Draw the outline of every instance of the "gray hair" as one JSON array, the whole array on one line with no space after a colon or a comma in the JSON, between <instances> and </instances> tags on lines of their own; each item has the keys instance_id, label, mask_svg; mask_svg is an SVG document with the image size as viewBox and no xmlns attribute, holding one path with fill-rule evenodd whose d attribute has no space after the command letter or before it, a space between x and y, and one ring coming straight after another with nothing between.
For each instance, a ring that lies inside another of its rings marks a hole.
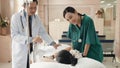
<instances>
[{"instance_id":1,"label":"gray hair","mask_svg":"<svg viewBox=\"0 0 120 68\"><path fill-rule=\"evenodd\" d=\"M23 2L23 6L29 5L29 3L33 2L37 2L36 3L38 6L38 1L36 0L28 0L27 2L27 0Z\"/></svg>"}]
</instances>

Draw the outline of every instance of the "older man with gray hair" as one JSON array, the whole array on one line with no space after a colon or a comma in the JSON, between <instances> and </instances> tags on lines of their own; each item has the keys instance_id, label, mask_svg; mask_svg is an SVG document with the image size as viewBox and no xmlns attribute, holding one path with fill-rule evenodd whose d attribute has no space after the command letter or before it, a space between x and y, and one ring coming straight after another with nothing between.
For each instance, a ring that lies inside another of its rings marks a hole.
<instances>
[{"instance_id":1,"label":"older man with gray hair","mask_svg":"<svg viewBox=\"0 0 120 68\"><path fill-rule=\"evenodd\" d=\"M34 49L32 49L33 45L33 41L35 43L42 43L42 39L48 43L48 45L53 45L56 49L59 45L60 44L56 44L53 40L47 33L43 25L40 20L39 16L38 16L35 14L37 9L38 1L36 0L31 0L29 1L24 3L23 7L25 8L21 11L17 13L16 13L12 16L11 23L11 30L12 46L12 68L30 68L29 65L30 65L29 62L29 50L30 52Z\"/></svg>"}]
</instances>

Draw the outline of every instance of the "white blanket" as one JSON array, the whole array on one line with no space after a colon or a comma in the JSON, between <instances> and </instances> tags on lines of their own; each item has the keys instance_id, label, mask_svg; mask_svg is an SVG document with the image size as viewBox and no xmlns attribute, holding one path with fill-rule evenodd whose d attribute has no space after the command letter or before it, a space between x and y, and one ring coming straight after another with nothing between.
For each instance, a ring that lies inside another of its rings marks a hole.
<instances>
[{"instance_id":1,"label":"white blanket","mask_svg":"<svg viewBox=\"0 0 120 68\"><path fill-rule=\"evenodd\" d=\"M39 61L41 57L45 55L53 55L54 53L64 49L71 46L67 45L63 45L62 43L62 45L57 48L59 49L56 49L52 46L43 46L41 45L37 47L37 50L35 50L36 56L39 58L36 59L38 62L31 64L31 67L29 68L105 68L105 66L101 63L95 60L88 58L81 58L79 59L77 64L75 65L77 66L66 65L68 64L63 64L55 62L45 62L41 61L43 62Z\"/></svg>"},{"instance_id":2,"label":"white blanket","mask_svg":"<svg viewBox=\"0 0 120 68\"><path fill-rule=\"evenodd\" d=\"M77 64L75 65L77 66L72 66L68 64L63 64L55 62L44 62L34 63L30 65L30 68L106 68L103 64L95 60L88 58L82 58L80 59L79 59Z\"/></svg>"},{"instance_id":3,"label":"white blanket","mask_svg":"<svg viewBox=\"0 0 120 68\"><path fill-rule=\"evenodd\" d=\"M33 59L33 54L34 52L34 58L36 62L39 62L40 61L40 57L41 58L44 56L50 56L68 47L71 47L69 45L61 44L61 46L59 46L56 50L53 46L49 46L45 45L47 46L41 45L40 44L38 45L34 48L35 50L34 51L31 55L31 59Z\"/></svg>"}]
</instances>

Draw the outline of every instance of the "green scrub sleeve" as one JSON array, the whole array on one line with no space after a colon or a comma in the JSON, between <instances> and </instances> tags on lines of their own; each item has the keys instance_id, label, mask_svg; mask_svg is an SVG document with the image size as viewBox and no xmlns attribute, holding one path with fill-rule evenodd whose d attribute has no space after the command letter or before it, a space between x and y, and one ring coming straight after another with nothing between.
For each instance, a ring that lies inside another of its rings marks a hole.
<instances>
[{"instance_id":1,"label":"green scrub sleeve","mask_svg":"<svg viewBox=\"0 0 120 68\"><path fill-rule=\"evenodd\" d=\"M94 24L92 19L89 19L88 22L89 22L88 25L85 25L89 28L87 28L87 32L86 36L87 34L86 39L86 44L92 45L90 44L95 44L97 39L96 38L96 34Z\"/></svg>"}]
</instances>

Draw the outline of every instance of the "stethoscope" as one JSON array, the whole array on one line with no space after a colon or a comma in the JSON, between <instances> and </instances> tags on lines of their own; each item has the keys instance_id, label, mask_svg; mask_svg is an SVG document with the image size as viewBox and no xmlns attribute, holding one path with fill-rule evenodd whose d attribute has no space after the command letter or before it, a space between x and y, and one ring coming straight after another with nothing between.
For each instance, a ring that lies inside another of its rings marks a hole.
<instances>
[{"instance_id":1,"label":"stethoscope","mask_svg":"<svg viewBox=\"0 0 120 68\"><path fill-rule=\"evenodd\" d=\"M22 15L20 15L20 18L22 29L24 32L24 27L22 17ZM24 12L25 19L26 18L26 14L24 10L23 12ZM36 18L35 14L34 17L35 18ZM22 12L22 11L21 10L21 12Z\"/></svg>"},{"instance_id":2,"label":"stethoscope","mask_svg":"<svg viewBox=\"0 0 120 68\"><path fill-rule=\"evenodd\" d=\"M23 20L22 21L22 16L20 16L21 26L22 24L22 29L24 29Z\"/></svg>"}]
</instances>

